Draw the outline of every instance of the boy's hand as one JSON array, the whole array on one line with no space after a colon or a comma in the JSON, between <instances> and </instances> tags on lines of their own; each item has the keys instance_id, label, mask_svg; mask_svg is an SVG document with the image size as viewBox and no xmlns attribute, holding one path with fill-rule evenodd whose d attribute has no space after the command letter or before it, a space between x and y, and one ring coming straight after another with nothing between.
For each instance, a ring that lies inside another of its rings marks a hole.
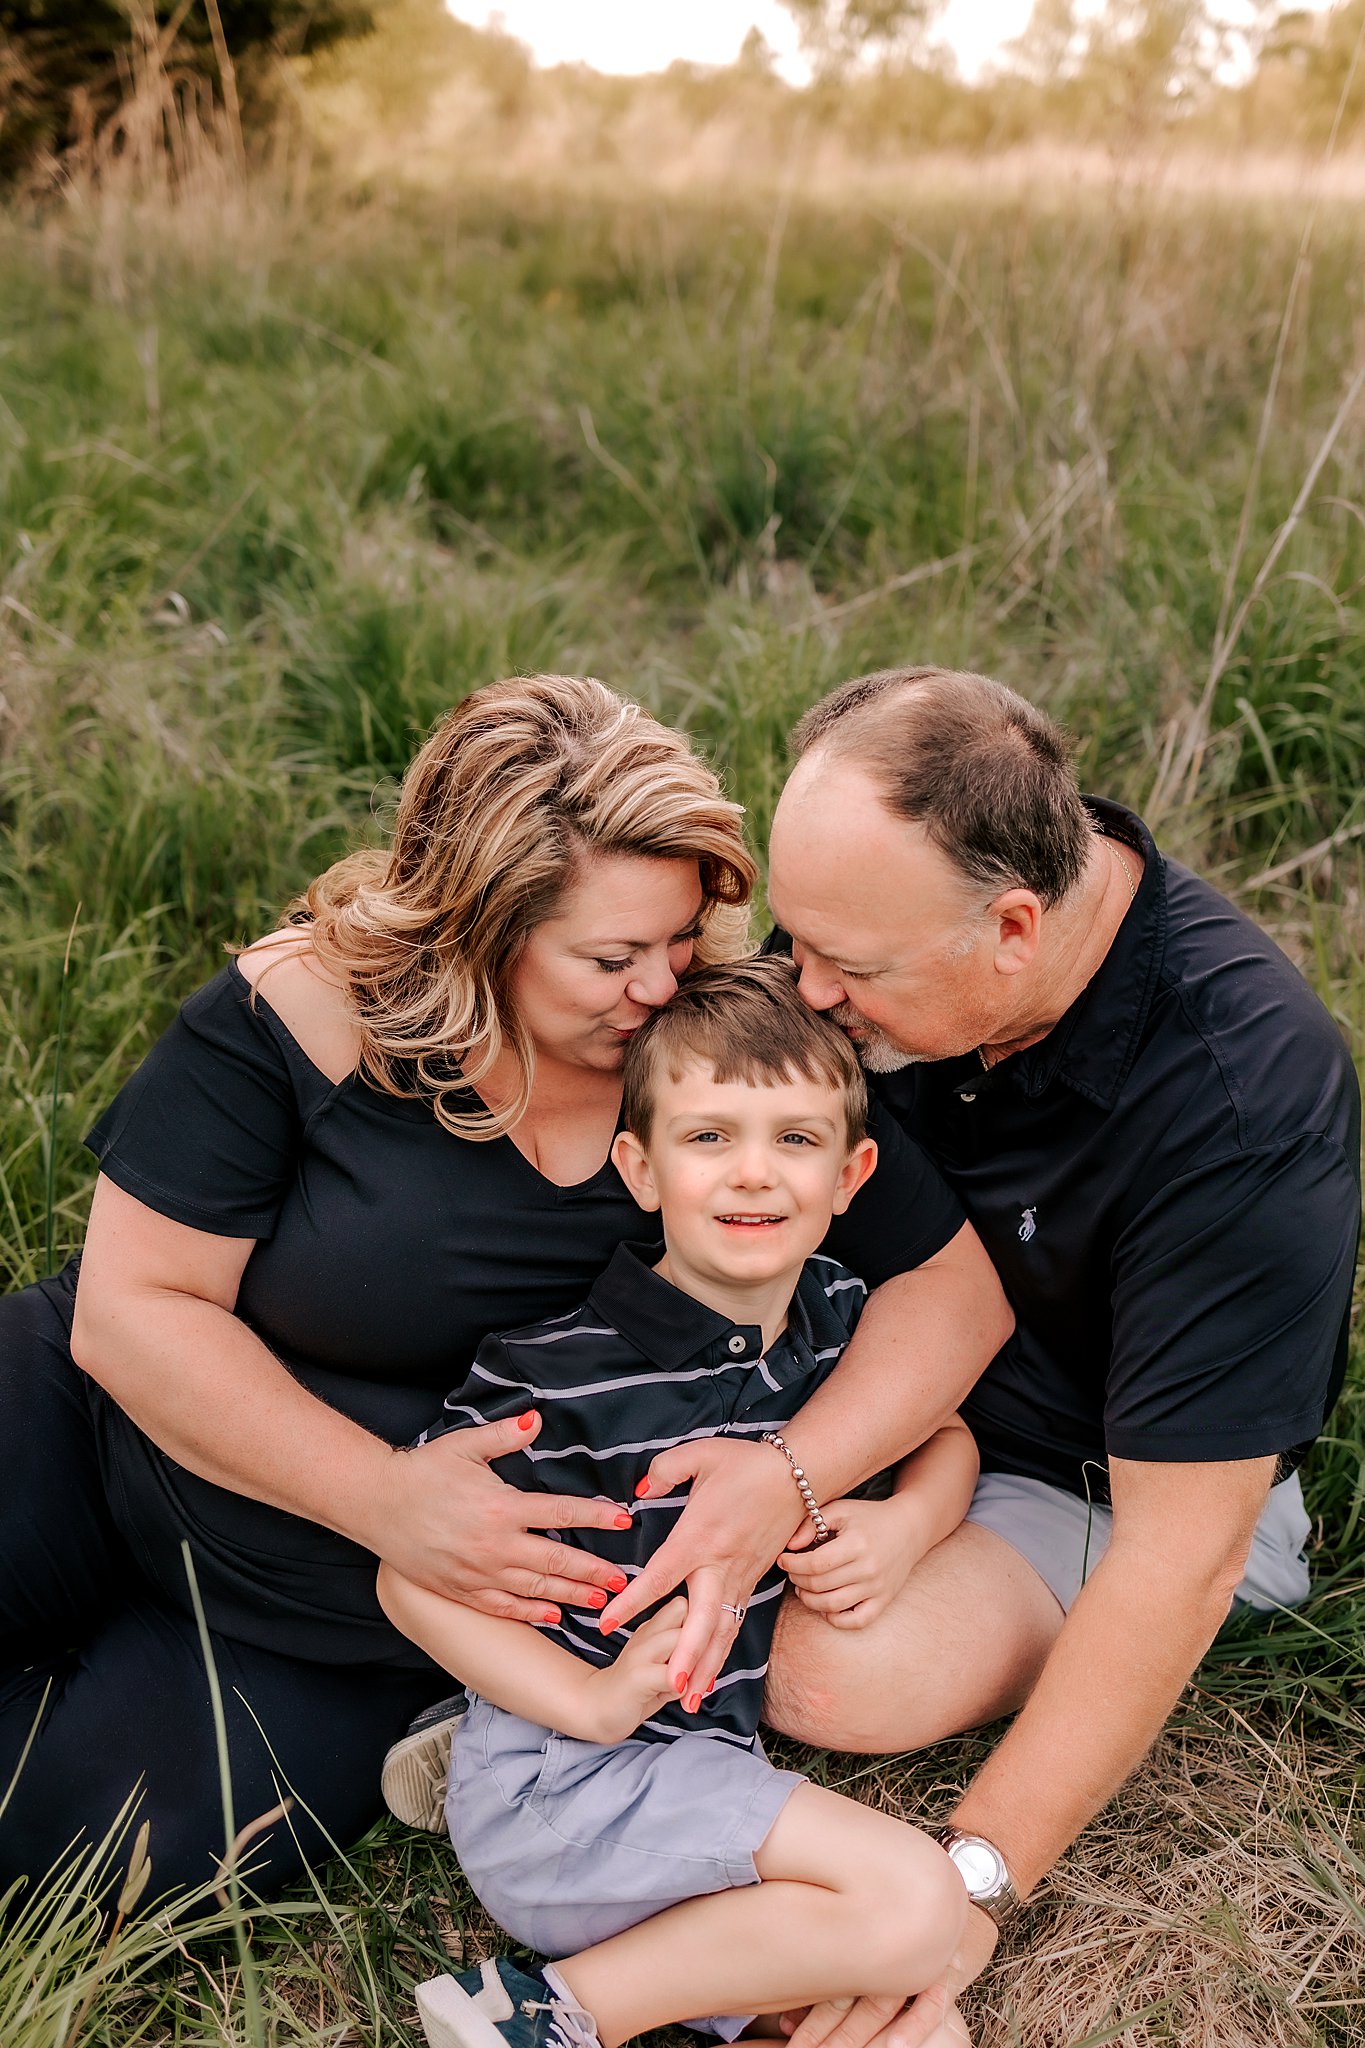
<instances>
[{"instance_id":1,"label":"boy's hand","mask_svg":"<svg viewBox=\"0 0 1365 2048\"><path fill-rule=\"evenodd\" d=\"M681 1635L687 1614L687 1600L679 1595L634 1631L612 1665L592 1672L595 1711L600 1711L599 1731L593 1738L607 1745L627 1740L653 1712L679 1696L668 1672L669 1660Z\"/></svg>"},{"instance_id":2,"label":"boy's hand","mask_svg":"<svg viewBox=\"0 0 1365 2048\"><path fill-rule=\"evenodd\" d=\"M903 1587L925 1550L916 1523L912 1493L902 1493L881 1501L842 1499L824 1509L825 1522L836 1532L833 1539L812 1548L814 1532L805 1528L778 1559L803 1606L824 1616L833 1626L848 1629L863 1628L878 1618Z\"/></svg>"}]
</instances>

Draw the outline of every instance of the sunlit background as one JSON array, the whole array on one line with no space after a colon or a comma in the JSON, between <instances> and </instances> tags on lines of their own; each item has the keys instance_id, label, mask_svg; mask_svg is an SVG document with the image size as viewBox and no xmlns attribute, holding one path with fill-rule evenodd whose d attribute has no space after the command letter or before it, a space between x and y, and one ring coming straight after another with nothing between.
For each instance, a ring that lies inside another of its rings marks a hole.
<instances>
[{"instance_id":1,"label":"sunlit background","mask_svg":"<svg viewBox=\"0 0 1365 2048\"><path fill-rule=\"evenodd\" d=\"M771 50L778 73L792 83L805 83L812 69L791 14L775 0L651 0L644 6L627 0L506 0L498 8L452 0L451 13L474 26L497 26L526 44L540 65L581 62L607 73L636 74L659 70L678 59L710 66L733 63L747 34L756 28ZM970 82L999 60L1006 45L1026 30L1034 0L947 0L930 33L930 45L951 53L959 75ZM1246 65L1248 48L1238 31L1250 31L1265 11L1255 0L1231 0L1219 13L1234 33L1227 64L1234 71ZM1332 0L1302 0L1302 12L1322 11ZM1076 8L1079 18L1099 11L1098 0Z\"/></svg>"}]
</instances>

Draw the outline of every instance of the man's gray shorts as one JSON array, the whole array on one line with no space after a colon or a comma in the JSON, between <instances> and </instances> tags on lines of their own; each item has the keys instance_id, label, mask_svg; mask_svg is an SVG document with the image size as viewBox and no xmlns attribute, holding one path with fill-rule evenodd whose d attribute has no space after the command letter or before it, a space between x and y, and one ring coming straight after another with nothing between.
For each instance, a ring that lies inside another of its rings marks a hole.
<instances>
[{"instance_id":1,"label":"man's gray shorts","mask_svg":"<svg viewBox=\"0 0 1365 2048\"><path fill-rule=\"evenodd\" d=\"M486 1909L517 1940L550 1959L561 1959L688 1899L758 1882L754 1857L802 1777L718 1736L686 1734L666 1743L634 1739L608 1747L565 1738L471 1696L469 1709L454 1731L446 1808L447 1825L464 1873Z\"/></svg>"},{"instance_id":2,"label":"man's gray shorts","mask_svg":"<svg viewBox=\"0 0 1365 2048\"><path fill-rule=\"evenodd\" d=\"M992 1473L980 1477L966 1519L994 1531L1020 1553L1050 1588L1063 1610L1068 1610L1109 1545L1113 1524L1113 1511L1034 1478ZM1255 1531L1244 1577L1234 1601L1264 1611L1301 1604L1310 1590L1304 1550L1311 1529L1297 1474L1273 1486Z\"/></svg>"}]
</instances>

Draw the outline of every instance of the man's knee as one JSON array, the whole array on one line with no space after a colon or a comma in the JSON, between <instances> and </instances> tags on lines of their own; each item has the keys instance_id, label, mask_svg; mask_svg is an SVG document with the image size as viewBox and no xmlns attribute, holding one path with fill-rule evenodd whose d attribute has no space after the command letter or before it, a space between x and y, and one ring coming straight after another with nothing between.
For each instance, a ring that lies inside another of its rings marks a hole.
<instances>
[{"instance_id":1,"label":"man's knee","mask_svg":"<svg viewBox=\"0 0 1365 2048\"><path fill-rule=\"evenodd\" d=\"M1062 1625L1062 1612L1041 1578L1001 1537L966 1523L922 1562L896 1600L868 1630L838 1630L787 1595L780 1610L765 1694L765 1720L779 1732L823 1747L868 1753L913 1750L1016 1710L1031 1690Z\"/></svg>"}]
</instances>

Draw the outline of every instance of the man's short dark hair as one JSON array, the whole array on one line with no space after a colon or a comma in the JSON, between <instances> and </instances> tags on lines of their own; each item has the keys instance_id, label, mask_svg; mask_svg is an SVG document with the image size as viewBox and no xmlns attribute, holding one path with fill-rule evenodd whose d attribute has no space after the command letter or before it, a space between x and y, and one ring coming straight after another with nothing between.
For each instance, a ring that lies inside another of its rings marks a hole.
<instances>
[{"instance_id":1,"label":"man's short dark hair","mask_svg":"<svg viewBox=\"0 0 1365 2048\"><path fill-rule=\"evenodd\" d=\"M1050 906L1061 900L1083 876L1092 829L1077 786L1069 737L1046 716L1003 684L981 675L926 667L884 670L850 681L813 706L796 727L791 746L798 757L818 746L835 758L855 761L869 773L892 815L923 824L930 838L967 879L993 890L1024 885Z\"/></svg>"},{"instance_id":2,"label":"man's short dark hair","mask_svg":"<svg viewBox=\"0 0 1365 2048\"><path fill-rule=\"evenodd\" d=\"M708 1064L717 1083L772 1084L799 1077L824 1083L842 1097L849 1149L865 1135L868 1105L866 1083L856 1053L840 1029L806 1005L797 992L797 971L790 959L775 955L712 965L685 980L671 1001L651 1014L628 1041L623 1066L623 1124L644 1144L649 1138L660 1074L677 1081L692 1062Z\"/></svg>"}]
</instances>

